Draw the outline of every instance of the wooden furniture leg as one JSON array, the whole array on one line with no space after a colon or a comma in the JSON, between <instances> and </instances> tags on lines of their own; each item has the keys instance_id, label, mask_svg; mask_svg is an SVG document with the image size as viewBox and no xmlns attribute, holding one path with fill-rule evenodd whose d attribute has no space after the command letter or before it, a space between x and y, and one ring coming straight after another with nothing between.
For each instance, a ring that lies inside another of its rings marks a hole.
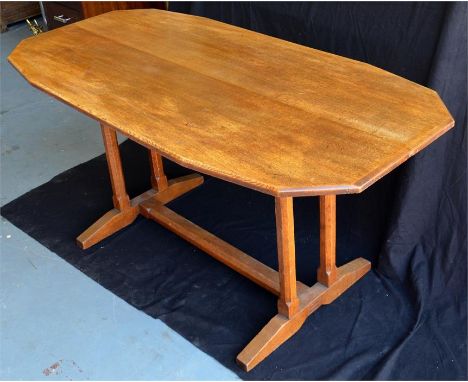
<instances>
[{"instance_id":1,"label":"wooden furniture leg","mask_svg":"<svg viewBox=\"0 0 468 382\"><path fill-rule=\"evenodd\" d=\"M325 195L319 197L320 209L320 266L317 271L317 280L322 284L328 287L336 281L337 274L336 261L336 195Z\"/></svg>"},{"instance_id":2,"label":"wooden furniture leg","mask_svg":"<svg viewBox=\"0 0 468 382\"><path fill-rule=\"evenodd\" d=\"M131 200L126 191L124 177L117 138L115 130L105 124L101 124L102 133L112 188L114 208L105 214L81 234L77 238L77 245L83 249L87 249L132 223L136 218L140 212L139 204L152 199L164 204L187 192L203 183L203 177L197 174L193 174L168 181L164 173L160 154L153 150L150 150L150 156L151 178L153 188Z\"/></svg>"},{"instance_id":3,"label":"wooden furniture leg","mask_svg":"<svg viewBox=\"0 0 468 382\"><path fill-rule=\"evenodd\" d=\"M277 238L278 258L280 282L280 295L278 301L278 312L289 318L295 315L299 307L299 302L296 287L296 275L295 252L294 229L293 206L293 200L290 196L283 198L275 198L275 210L277 230Z\"/></svg>"},{"instance_id":4,"label":"wooden furniture leg","mask_svg":"<svg viewBox=\"0 0 468 382\"><path fill-rule=\"evenodd\" d=\"M151 178L151 182L153 189L160 191L165 190L168 186L168 181L163 169L162 156L154 150L149 149L149 154L150 158Z\"/></svg>"},{"instance_id":5,"label":"wooden furniture leg","mask_svg":"<svg viewBox=\"0 0 468 382\"><path fill-rule=\"evenodd\" d=\"M296 295L295 286L304 285L296 282L294 247L293 203L291 198L276 198L276 217L277 227L280 285L280 296L278 304L278 312L241 352L237 357L238 364L246 371L251 370L300 329L307 317L323 304L328 304L337 298L347 289L370 270L370 264L367 260L359 258L336 269L335 260L335 247L336 237L335 233L336 219L335 196L320 196L320 265L318 273L319 277L318 282L310 288L300 288L298 298Z\"/></svg>"},{"instance_id":6,"label":"wooden furniture leg","mask_svg":"<svg viewBox=\"0 0 468 382\"><path fill-rule=\"evenodd\" d=\"M134 221L137 215L131 206L129 197L126 191L125 184L116 132L106 125L101 124L101 128L112 189L113 193L112 199L115 208L108 212L80 235L77 237L77 243L81 248L86 249L128 225Z\"/></svg>"}]
</instances>

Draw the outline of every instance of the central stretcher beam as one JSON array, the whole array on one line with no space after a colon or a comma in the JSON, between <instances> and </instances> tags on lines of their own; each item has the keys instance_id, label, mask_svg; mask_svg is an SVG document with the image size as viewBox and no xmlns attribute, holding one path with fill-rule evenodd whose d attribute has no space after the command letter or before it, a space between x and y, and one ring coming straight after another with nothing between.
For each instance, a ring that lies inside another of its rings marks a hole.
<instances>
[{"instance_id":1,"label":"central stretcher beam","mask_svg":"<svg viewBox=\"0 0 468 382\"><path fill-rule=\"evenodd\" d=\"M280 295L280 282L278 272L248 255L214 235L193 223L165 206L160 202L154 199L148 199L140 204L140 214L148 218L152 219L224 264L276 295ZM309 288L304 284L297 282L297 288L299 292L303 292Z\"/></svg>"}]
</instances>

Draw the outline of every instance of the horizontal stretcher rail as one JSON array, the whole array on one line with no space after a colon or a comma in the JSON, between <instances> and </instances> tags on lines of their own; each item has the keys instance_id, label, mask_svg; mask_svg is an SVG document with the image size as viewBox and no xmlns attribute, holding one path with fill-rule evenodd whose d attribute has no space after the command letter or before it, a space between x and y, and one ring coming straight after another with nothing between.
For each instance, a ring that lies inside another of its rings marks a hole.
<instances>
[{"instance_id":1,"label":"horizontal stretcher rail","mask_svg":"<svg viewBox=\"0 0 468 382\"><path fill-rule=\"evenodd\" d=\"M154 199L150 199L140 204L140 213L144 216L152 219L224 264L276 295L280 294L279 276L278 272L250 256L188 220L165 206L160 202ZM309 288L304 284L296 282L299 294Z\"/></svg>"}]
</instances>

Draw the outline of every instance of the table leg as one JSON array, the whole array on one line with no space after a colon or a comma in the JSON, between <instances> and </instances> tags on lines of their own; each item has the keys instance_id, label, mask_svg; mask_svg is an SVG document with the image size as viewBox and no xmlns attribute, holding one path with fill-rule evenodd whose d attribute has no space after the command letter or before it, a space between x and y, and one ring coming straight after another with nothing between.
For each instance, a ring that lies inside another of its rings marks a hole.
<instances>
[{"instance_id":1,"label":"table leg","mask_svg":"<svg viewBox=\"0 0 468 382\"><path fill-rule=\"evenodd\" d=\"M336 280L337 275L336 260L336 195L325 195L320 197L320 211L320 266L317 271L317 280L327 287L333 284Z\"/></svg>"},{"instance_id":2,"label":"table leg","mask_svg":"<svg viewBox=\"0 0 468 382\"><path fill-rule=\"evenodd\" d=\"M168 186L168 181L163 169L162 156L154 150L149 150L150 161L151 175L151 183L153 188L159 191L165 190Z\"/></svg>"},{"instance_id":3,"label":"table leg","mask_svg":"<svg viewBox=\"0 0 468 382\"><path fill-rule=\"evenodd\" d=\"M84 249L89 247L109 236L133 222L138 215L138 211L131 207L130 199L126 191L125 184L116 132L108 126L101 124L101 128L110 178L113 193L112 200L115 208L108 212L86 230L77 238L77 242L80 247Z\"/></svg>"},{"instance_id":4,"label":"table leg","mask_svg":"<svg viewBox=\"0 0 468 382\"><path fill-rule=\"evenodd\" d=\"M132 223L136 218L140 212L140 204L149 200L154 200L164 204L187 192L203 183L203 177L197 174L193 174L185 176L168 181L164 173L160 154L153 150L150 150L151 179L153 188L131 200L127 194L117 138L115 130L105 124L101 124L101 126L109 173L112 187L114 208L105 214L81 234L77 238L77 245L83 249L87 249Z\"/></svg>"},{"instance_id":5,"label":"table leg","mask_svg":"<svg viewBox=\"0 0 468 382\"><path fill-rule=\"evenodd\" d=\"M294 236L293 197L275 198L275 208L276 220L278 257L280 284L280 295L278 301L278 312L289 318L293 316L297 312L299 305L299 300L297 294L296 283L295 245Z\"/></svg>"},{"instance_id":6,"label":"table leg","mask_svg":"<svg viewBox=\"0 0 468 382\"><path fill-rule=\"evenodd\" d=\"M299 330L309 315L319 308L323 304L327 304L333 301L370 270L370 264L366 259L359 258L338 268L335 264L335 250L336 236L335 231L336 219L335 196L320 196L320 266L318 272L318 282L310 288L301 288L297 298L295 285L300 285L296 280L294 246L293 206L291 198L276 198L276 214L278 245L280 288L280 295L278 303L278 314L270 320L267 324L238 355L237 363L247 371L252 369Z\"/></svg>"}]
</instances>

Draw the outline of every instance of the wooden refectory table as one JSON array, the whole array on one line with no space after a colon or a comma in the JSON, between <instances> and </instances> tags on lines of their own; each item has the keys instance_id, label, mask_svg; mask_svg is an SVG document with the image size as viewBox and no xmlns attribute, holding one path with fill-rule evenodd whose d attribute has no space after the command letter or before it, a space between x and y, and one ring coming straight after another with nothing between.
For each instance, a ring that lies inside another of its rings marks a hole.
<instances>
[{"instance_id":1,"label":"wooden refectory table","mask_svg":"<svg viewBox=\"0 0 468 382\"><path fill-rule=\"evenodd\" d=\"M250 370L299 330L308 316L323 304L331 303L370 269L370 263L361 257L337 268L335 261L336 195L361 192L451 128L454 121L436 92L373 66L204 18L156 10L113 11L21 41L8 60L32 85L66 103L100 122L105 146L115 206L76 239L81 248L88 248L133 222L138 214L151 218L209 254L278 296L278 312L239 354L236 361L246 370ZM279 271L272 269L170 210L165 204L201 184L204 178L197 174L168 180L163 171L162 156L191 169L271 195L275 198ZM310 287L296 280L293 197L320 196L320 266L317 272L317 283ZM117 131L148 148L153 188L130 201L126 191L116 135Z\"/></svg>"}]
</instances>

